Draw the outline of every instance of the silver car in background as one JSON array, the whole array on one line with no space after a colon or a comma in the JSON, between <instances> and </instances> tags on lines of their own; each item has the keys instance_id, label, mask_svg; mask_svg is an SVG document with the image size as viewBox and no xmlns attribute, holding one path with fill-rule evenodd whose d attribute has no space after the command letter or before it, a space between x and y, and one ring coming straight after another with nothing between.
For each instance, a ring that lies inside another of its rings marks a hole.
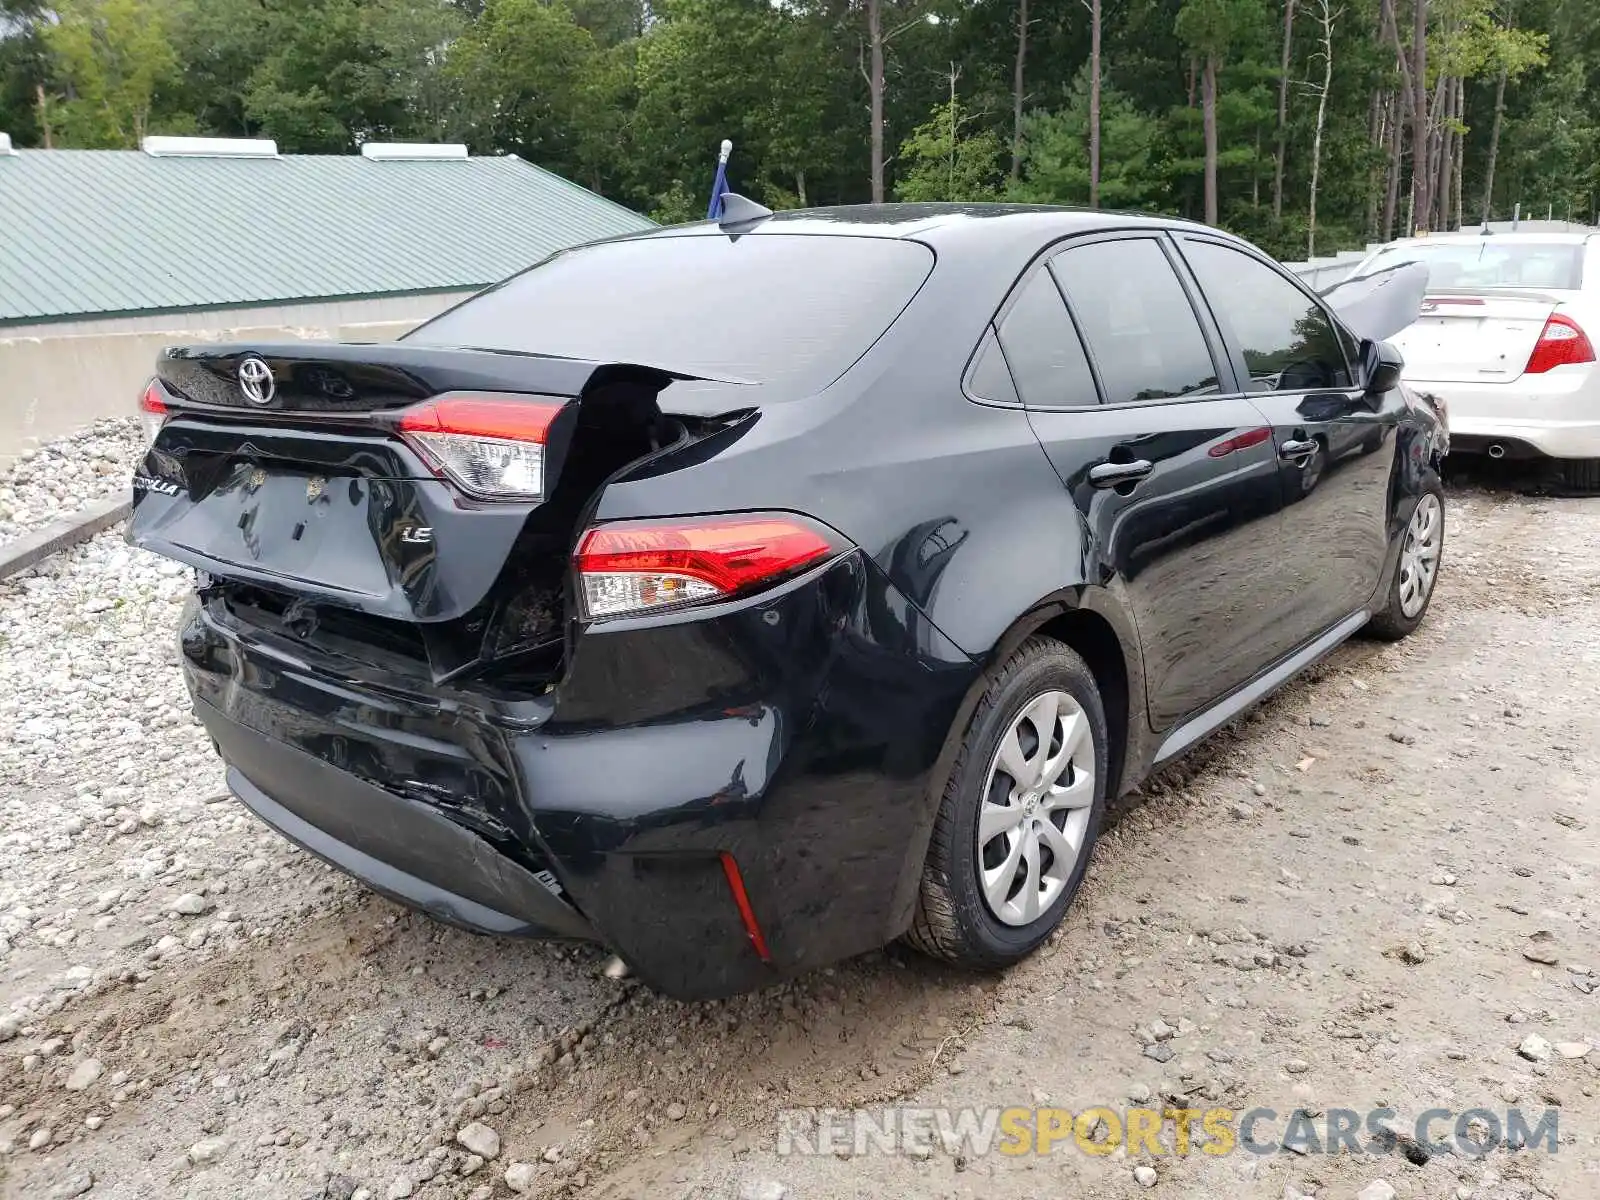
<instances>
[{"instance_id":1,"label":"silver car in background","mask_svg":"<svg viewBox=\"0 0 1600 1200\"><path fill-rule=\"evenodd\" d=\"M1600 336L1600 232L1490 233L1436 235L1394 242L1373 252L1351 274L1356 278L1411 262L1424 265L1430 276L1417 321L1389 339L1405 356L1404 380L1415 389L1440 396L1447 410L1452 452L1522 460L1557 460L1568 485L1600 489L1600 367L1595 358Z\"/></svg>"}]
</instances>

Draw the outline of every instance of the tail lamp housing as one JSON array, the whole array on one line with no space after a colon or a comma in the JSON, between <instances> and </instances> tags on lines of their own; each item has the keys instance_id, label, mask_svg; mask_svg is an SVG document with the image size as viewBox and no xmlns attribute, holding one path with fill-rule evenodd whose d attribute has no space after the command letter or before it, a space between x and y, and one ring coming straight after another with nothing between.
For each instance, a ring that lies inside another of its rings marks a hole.
<instances>
[{"instance_id":1,"label":"tail lamp housing","mask_svg":"<svg viewBox=\"0 0 1600 1200\"><path fill-rule=\"evenodd\" d=\"M402 412L397 423L398 434L421 456L429 468L475 498L508 501L543 501L546 497L550 434L553 424L568 402L556 397L457 392L440 395Z\"/></svg>"},{"instance_id":2,"label":"tail lamp housing","mask_svg":"<svg viewBox=\"0 0 1600 1200\"><path fill-rule=\"evenodd\" d=\"M165 395L158 381L152 379L146 386L139 400L140 418L147 447L153 445L162 427L170 415L165 399Z\"/></svg>"},{"instance_id":3,"label":"tail lamp housing","mask_svg":"<svg viewBox=\"0 0 1600 1200\"><path fill-rule=\"evenodd\" d=\"M724 600L772 586L842 553L849 546L839 535L810 519L791 513L745 513L651 520L616 521L592 527L581 537L573 559L586 617L593 620L630 616Z\"/></svg>"},{"instance_id":4,"label":"tail lamp housing","mask_svg":"<svg viewBox=\"0 0 1600 1200\"><path fill-rule=\"evenodd\" d=\"M1525 368L1525 373L1540 374L1562 365L1592 363L1596 361L1593 345L1583 329L1571 318L1561 313L1554 313L1547 320Z\"/></svg>"}]
</instances>

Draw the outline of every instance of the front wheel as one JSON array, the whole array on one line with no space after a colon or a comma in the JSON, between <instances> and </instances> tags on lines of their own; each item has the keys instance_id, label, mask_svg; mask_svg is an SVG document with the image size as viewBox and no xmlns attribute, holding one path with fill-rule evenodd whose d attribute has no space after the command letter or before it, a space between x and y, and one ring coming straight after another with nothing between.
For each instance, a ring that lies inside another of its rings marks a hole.
<instances>
[{"instance_id":1,"label":"front wheel","mask_svg":"<svg viewBox=\"0 0 1600 1200\"><path fill-rule=\"evenodd\" d=\"M1442 486L1435 476L1427 485L1418 502L1404 534L1399 561L1386 606L1372 617L1367 628L1372 635L1383 640L1398 640L1409 635L1421 624L1431 600L1442 559L1444 540L1444 507Z\"/></svg>"},{"instance_id":2,"label":"front wheel","mask_svg":"<svg viewBox=\"0 0 1600 1200\"><path fill-rule=\"evenodd\" d=\"M997 671L971 716L941 801L923 877L918 909L906 939L923 952L964 966L987 969L1009 965L1031 953L1059 923L1085 875L1102 816L1108 772L1108 737L1103 705L1092 673L1075 651L1052 639L1034 638L1024 643Z\"/></svg>"}]
</instances>

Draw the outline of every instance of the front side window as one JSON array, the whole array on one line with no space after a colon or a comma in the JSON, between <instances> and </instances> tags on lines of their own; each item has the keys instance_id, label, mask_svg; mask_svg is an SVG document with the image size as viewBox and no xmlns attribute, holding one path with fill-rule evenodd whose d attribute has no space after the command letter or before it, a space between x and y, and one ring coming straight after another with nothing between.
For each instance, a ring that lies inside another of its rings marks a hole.
<instances>
[{"instance_id":1,"label":"front side window","mask_svg":"<svg viewBox=\"0 0 1600 1200\"><path fill-rule=\"evenodd\" d=\"M1246 390L1256 392L1347 388L1353 384L1339 330L1321 306L1280 273L1246 253L1217 243L1185 239L1182 248L1221 326L1230 331L1243 353L1247 373Z\"/></svg>"},{"instance_id":2,"label":"front side window","mask_svg":"<svg viewBox=\"0 0 1600 1200\"><path fill-rule=\"evenodd\" d=\"M1049 264L1072 305L1101 378L1107 404L1214 394L1219 390L1218 372L1190 301L1160 245L1147 237L1093 243L1063 251Z\"/></svg>"}]
</instances>

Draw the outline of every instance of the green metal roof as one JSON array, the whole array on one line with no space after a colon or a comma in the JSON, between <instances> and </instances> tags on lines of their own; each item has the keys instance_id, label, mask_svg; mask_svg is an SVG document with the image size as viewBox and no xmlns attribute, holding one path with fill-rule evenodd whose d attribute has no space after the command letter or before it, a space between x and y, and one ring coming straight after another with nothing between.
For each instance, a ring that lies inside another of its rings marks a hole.
<instances>
[{"instance_id":1,"label":"green metal roof","mask_svg":"<svg viewBox=\"0 0 1600 1200\"><path fill-rule=\"evenodd\" d=\"M287 155L272 158L156 157L140 151L24 150L0 158L0 325L101 315L476 288L498 281L559 249L590 240L654 227L648 219L514 156L435 160L379 160L353 156Z\"/></svg>"}]
</instances>

